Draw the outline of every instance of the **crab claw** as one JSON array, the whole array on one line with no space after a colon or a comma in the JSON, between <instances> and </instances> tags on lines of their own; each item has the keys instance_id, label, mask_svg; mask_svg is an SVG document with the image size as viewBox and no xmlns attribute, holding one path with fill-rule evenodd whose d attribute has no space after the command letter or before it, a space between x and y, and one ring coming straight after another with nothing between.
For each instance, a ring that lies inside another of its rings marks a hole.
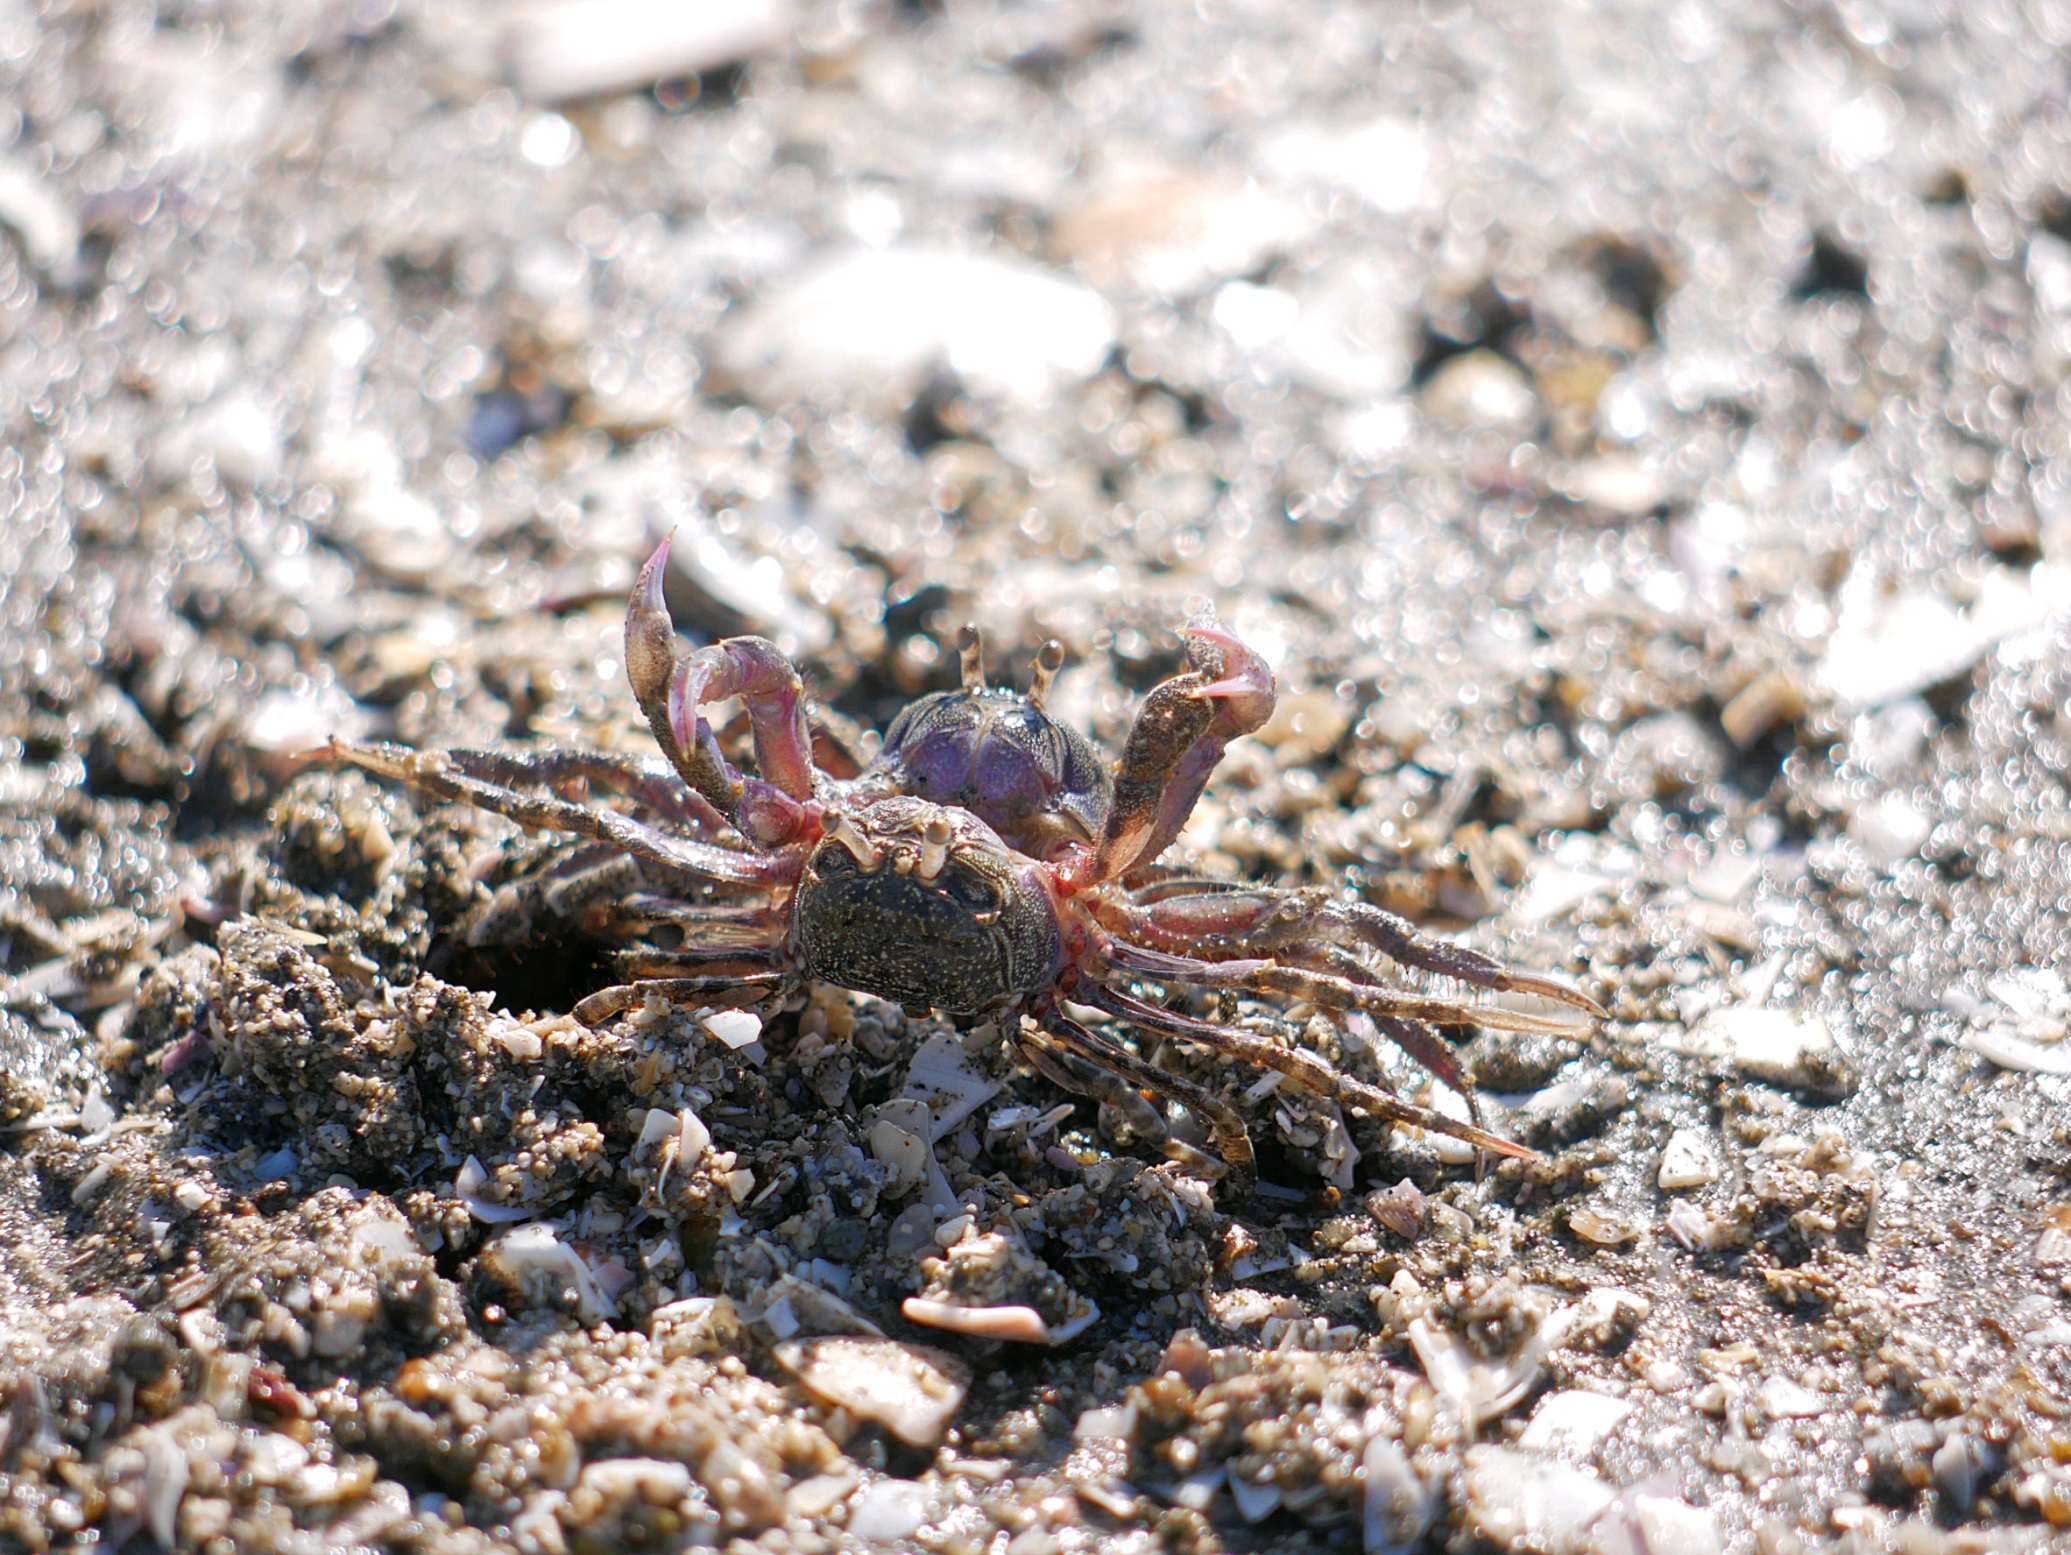
<instances>
[{"instance_id":1,"label":"crab claw","mask_svg":"<svg viewBox=\"0 0 2071 1555\"><path fill-rule=\"evenodd\" d=\"M709 673L699 654L678 658L674 626L664 600L666 569L674 538L673 532L661 541L643 566L629 597L624 633L628 682L660 748L687 784L729 820L738 824L742 790L739 778L721 756L712 730L697 714L698 698Z\"/></svg>"},{"instance_id":2,"label":"crab claw","mask_svg":"<svg viewBox=\"0 0 2071 1555\"><path fill-rule=\"evenodd\" d=\"M1181 627L1189 670L1153 688L1138 713L1115 775L1114 797L1092 865L1092 879L1109 879L1156 858L1177 836L1229 742L1257 729L1271 717L1275 703L1275 680L1265 659L1243 644L1205 601Z\"/></svg>"},{"instance_id":3,"label":"crab claw","mask_svg":"<svg viewBox=\"0 0 2071 1555\"><path fill-rule=\"evenodd\" d=\"M675 665L673 625L666 609L664 586L667 563L674 538L673 532L663 538L641 569L630 597L625 627L625 640L628 680L643 708L665 693Z\"/></svg>"},{"instance_id":4,"label":"crab claw","mask_svg":"<svg viewBox=\"0 0 2071 1555\"><path fill-rule=\"evenodd\" d=\"M776 645L758 637L733 637L679 656L664 594L664 578L673 536L664 539L647 559L629 596L625 632L628 680L660 748L688 785L754 841L769 845L794 839L807 822L803 805L816 787L799 673ZM739 695L749 716L761 776L745 778L727 762L700 705Z\"/></svg>"},{"instance_id":5,"label":"crab claw","mask_svg":"<svg viewBox=\"0 0 2071 1555\"><path fill-rule=\"evenodd\" d=\"M1221 702L1214 731L1223 741L1255 731L1271 717L1277 696L1273 672L1263 657L1240 640L1221 620L1211 605L1204 603L1181 627L1190 667L1207 682L1190 690L1192 698Z\"/></svg>"}]
</instances>

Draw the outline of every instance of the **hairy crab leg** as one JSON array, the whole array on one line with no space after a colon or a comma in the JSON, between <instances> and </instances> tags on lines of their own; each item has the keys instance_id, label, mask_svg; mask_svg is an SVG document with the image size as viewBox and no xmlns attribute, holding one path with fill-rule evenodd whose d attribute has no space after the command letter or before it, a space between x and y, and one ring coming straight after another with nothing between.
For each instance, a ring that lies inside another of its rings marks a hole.
<instances>
[{"instance_id":1,"label":"hairy crab leg","mask_svg":"<svg viewBox=\"0 0 2071 1555\"><path fill-rule=\"evenodd\" d=\"M1286 964L1271 956L1213 961L1169 954L1128 943L1117 938L1100 943L1094 952L1099 962L1123 973L1158 980L1180 980L1202 986L1287 995L1338 1010L1358 1009L1376 1017L1384 1015L1444 1024L1471 1024L1493 1029L1574 1037L1588 1030L1588 1017L1569 1006L1538 1000L1547 1007L1527 1008L1498 1002L1494 992L1469 985L1456 996L1434 995Z\"/></svg>"},{"instance_id":2,"label":"hairy crab leg","mask_svg":"<svg viewBox=\"0 0 2071 1555\"><path fill-rule=\"evenodd\" d=\"M1465 1097L1471 1109L1476 1107L1475 1097L1454 1049L1436 1033L1414 1019L1369 1011L1364 1011L1388 1039L1453 1090ZM1312 970L1333 973L1348 982L1365 987L1373 982L1370 972L1350 953L1334 946L1321 946L1305 952L1304 959Z\"/></svg>"},{"instance_id":3,"label":"hairy crab leg","mask_svg":"<svg viewBox=\"0 0 2071 1555\"><path fill-rule=\"evenodd\" d=\"M673 926L688 935L709 932L731 935L755 932L772 941L780 936L786 918L782 907L772 902L693 902L654 893L635 891L610 906L610 921L619 924L657 924Z\"/></svg>"},{"instance_id":4,"label":"hairy crab leg","mask_svg":"<svg viewBox=\"0 0 2071 1555\"><path fill-rule=\"evenodd\" d=\"M1100 947L1103 962L1117 970L1157 981L1178 981L1200 986L1255 992L1260 977L1275 970L1273 962L1261 959L1198 962L1133 945L1112 944ZM1464 1097L1478 1122L1478 1104L1455 1053L1437 1035L1409 1018L1368 1009L1366 1013L1391 1040L1452 1090ZM1356 986L1371 986L1365 978L1344 978Z\"/></svg>"},{"instance_id":5,"label":"hairy crab leg","mask_svg":"<svg viewBox=\"0 0 2071 1555\"><path fill-rule=\"evenodd\" d=\"M1146 879L1140 870L1135 872L1138 883L1127 888L1127 902L1139 907L1149 907L1173 898L1200 896L1256 896L1259 890L1250 883L1189 874L1157 872Z\"/></svg>"},{"instance_id":6,"label":"hairy crab leg","mask_svg":"<svg viewBox=\"0 0 2071 1555\"><path fill-rule=\"evenodd\" d=\"M678 897L649 891L630 893L619 905L628 913L659 921L681 921L687 923L781 923L784 915L781 907L770 902L688 902Z\"/></svg>"},{"instance_id":7,"label":"hairy crab leg","mask_svg":"<svg viewBox=\"0 0 2071 1555\"><path fill-rule=\"evenodd\" d=\"M1390 988L1373 969L1358 964L1358 976L1334 951L1373 951L1391 961L1411 986L1397 990L1405 1001L1395 1012L1414 1017L1574 1036L1608 1013L1590 996L1555 978L1512 969L1485 954L1420 932L1404 919L1366 903L1345 901L1320 891L1281 893L1248 889L1183 894L1144 901L1138 892L1123 900L1105 891L1087 901L1095 917L1122 941L1206 962L1263 958L1342 976L1365 987ZM1455 993L1444 984L1466 985ZM1486 995L1510 995L1507 1002Z\"/></svg>"},{"instance_id":8,"label":"hairy crab leg","mask_svg":"<svg viewBox=\"0 0 2071 1555\"><path fill-rule=\"evenodd\" d=\"M461 802L502 815L528 827L590 837L607 842L644 861L691 876L731 883L763 885L786 884L797 875L798 861L788 857L752 854L665 833L613 810L595 809L547 795L522 793L455 769L439 751L421 752L393 745L351 742L333 738L325 754L381 776L412 784L440 798Z\"/></svg>"},{"instance_id":9,"label":"hairy crab leg","mask_svg":"<svg viewBox=\"0 0 2071 1555\"><path fill-rule=\"evenodd\" d=\"M1054 1085L1067 1092L1085 1097L1123 1113L1128 1130L1141 1141L1163 1148L1169 1143L1169 1132L1160 1111L1146 1095L1110 1067L1097 1064L1057 1045L1038 1023L1023 1023L1015 1038L1022 1056Z\"/></svg>"},{"instance_id":10,"label":"hairy crab leg","mask_svg":"<svg viewBox=\"0 0 2071 1555\"><path fill-rule=\"evenodd\" d=\"M788 994L796 980L789 972L767 972L739 976L727 975L655 978L606 987L577 1002L572 1012L577 1021L591 1027L643 1004L653 994L671 1003L732 1007L761 1003Z\"/></svg>"},{"instance_id":11,"label":"hairy crab leg","mask_svg":"<svg viewBox=\"0 0 2071 1555\"><path fill-rule=\"evenodd\" d=\"M659 745L686 783L758 845L775 846L798 838L807 823L804 802L815 794L811 735L806 716L803 684L795 667L773 643L758 637L730 638L679 657L662 589L671 539L664 539L642 568L629 599L625 631L627 677ZM745 777L726 761L700 705L739 695L749 714L760 777Z\"/></svg>"},{"instance_id":12,"label":"hairy crab leg","mask_svg":"<svg viewBox=\"0 0 2071 1555\"><path fill-rule=\"evenodd\" d=\"M1181 627L1190 671L1162 682L1148 694L1134 721L1116 772L1113 800L1091 869L1092 880L1108 880L1154 860L1179 834L1230 740L1259 729L1271 716L1275 703L1275 685L1269 665L1230 633L1210 607L1205 606Z\"/></svg>"},{"instance_id":13,"label":"hairy crab leg","mask_svg":"<svg viewBox=\"0 0 2071 1555\"><path fill-rule=\"evenodd\" d=\"M609 857L593 862L584 868L555 873L544 882L540 898L549 911L557 917L568 918L621 896L638 885L641 879L639 861L614 849ZM611 845L599 843L590 845L602 849Z\"/></svg>"},{"instance_id":14,"label":"hairy crab leg","mask_svg":"<svg viewBox=\"0 0 2071 1555\"><path fill-rule=\"evenodd\" d=\"M1248 1200L1257 1186L1256 1161L1244 1123L1234 1109L1191 1080L1144 1061L1121 1045L1072 1020L1054 1007L1035 1017L1043 1035L1067 1052L1130 1083L1188 1108L1208 1124L1227 1171L1221 1187L1228 1202L1238 1203Z\"/></svg>"},{"instance_id":15,"label":"hairy crab leg","mask_svg":"<svg viewBox=\"0 0 2071 1555\"><path fill-rule=\"evenodd\" d=\"M488 905L469 922L464 938L473 946L519 943L531 932L535 909L542 909L554 918L569 919L608 898L616 898L640 882L640 863L610 842L586 842L544 874L527 875L497 887Z\"/></svg>"},{"instance_id":16,"label":"hairy crab leg","mask_svg":"<svg viewBox=\"0 0 2071 1555\"><path fill-rule=\"evenodd\" d=\"M632 948L615 953L619 972L628 979L644 982L662 978L698 977L707 978L730 977L737 980L781 969L785 959L780 947L728 947L715 946L675 950Z\"/></svg>"},{"instance_id":17,"label":"hairy crab leg","mask_svg":"<svg viewBox=\"0 0 2071 1555\"><path fill-rule=\"evenodd\" d=\"M1537 1153L1477 1126L1416 1105L1338 1071L1319 1057L1299 1049L1283 1047L1252 1034L1157 1008L1100 982L1081 982L1072 997L1137 1026L1222 1053L1246 1063L1279 1072L1304 1089L1391 1122L1407 1124L1448 1135L1485 1150L1524 1160L1537 1160Z\"/></svg>"},{"instance_id":18,"label":"hairy crab leg","mask_svg":"<svg viewBox=\"0 0 2071 1555\"><path fill-rule=\"evenodd\" d=\"M1142 1142L1154 1144L1168 1159L1178 1162L1194 1174L1225 1182L1230 1172L1225 1160L1172 1137L1159 1111L1146 1096L1113 1068L1066 1049L1036 1023L1024 1023L1015 1040L1021 1056L1058 1088L1124 1112L1129 1130ZM1099 1042L1099 1033L1088 1033Z\"/></svg>"},{"instance_id":19,"label":"hairy crab leg","mask_svg":"<svg viewBox=\"0 0 2071 1555\"><path fill-rule=\"evenodd\" d=\"M701 832L717 833L731 824L695 790L686 788L668 763L660 759L581 750L501 751L455 749L444 752L451 763L465 774L513 788L536 785L554 788L577 781L631 798L670 821Z\"/></svg>"}]
</instances>

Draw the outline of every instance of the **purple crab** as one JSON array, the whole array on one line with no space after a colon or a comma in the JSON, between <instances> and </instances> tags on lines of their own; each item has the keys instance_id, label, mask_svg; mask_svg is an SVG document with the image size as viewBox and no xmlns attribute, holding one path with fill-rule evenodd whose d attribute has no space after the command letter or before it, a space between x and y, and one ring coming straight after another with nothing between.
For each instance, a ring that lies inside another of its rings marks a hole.
<instances>
[{"instance_id":1,"label":"purple crab","mask_svg":"<svg viewBox=\"0 0 2071 1555\"><path fill-rule=\"evenodd\" d=\"M874 760L850 778L818 768L801 675L772 642L743 636L682 653L662 599L667 540L644 565L631 594L625 632L628 678L665 761L575 750L427 752L334 740L332 756L535 827L594 839L625 874L611 913L635 944L620 956L629 980L582 999L574 1013L593 1025L658 996L686 1002L778 1002L812 979L960 1018L996 1020L1034 1067L1064 1088L1117 1106L1137 1133L1214 1175L1217 1163L1171 1136L1157 1098L1188 1108L1208 1126L1230 1201L1248 1196L1257 1176L1245 1123L1221 1096L1136 1054L1107 1023L1222 1053L1357 1111L1453 1136L1492 1153L1530 1158L1524 1146L1351 1077L1309 1051L1172 1007L1171 995L1194 988L1305 1004L1341 1021L1358 1012L1476 1110L1461 1066L1433 1023L1576 1035L1605 1012L1580 990L1421 932L1401 917L1322 888L1276 889L1159 868L1230 741L1261 728L1276 702L1272 670L1205 606L1179 627L1188 668L1150 690L1112 770L1091 741L1045 711L1064 648L1043 643L1026 693L989 686L977 629L960 633L962 688L922 697L894 719ZM738 696L752 727L755 773L729 763L702 709ZM576 787L618 795L624 807L566 797Z\"/></svg>"}]
</instances>

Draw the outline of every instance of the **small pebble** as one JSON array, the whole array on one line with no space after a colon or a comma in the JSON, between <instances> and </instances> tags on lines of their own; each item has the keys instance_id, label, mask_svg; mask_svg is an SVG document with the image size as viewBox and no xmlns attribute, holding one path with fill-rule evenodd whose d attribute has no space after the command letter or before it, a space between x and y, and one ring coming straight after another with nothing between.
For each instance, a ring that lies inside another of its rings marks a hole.
<instances>
[{"instance_id":1,"label":"small pebble","mask_svg":"<svg viewBox=\"0 0 2071 1555\"><path fill-rule=\"evenodd\" d=\"M1475 350L1451 358L1433 375L1423 390L1422 402L1426 416L1462 429L1523 433L1536 424L1541 414L1540 405L1527 377L1516 365L1491 351Z\"/></svg>"},{"instance_id":2,"label":"small pebble","mask_svg":"<svg viewBox=\"0 0 2071 1555\"><path fill-rule=\"evenodd\" d=\"M1762 1407L1772 1418L1804 1418L1824 1413L1828 1406L1820 1397L1798 1383L1783 1377L1772 1377L1761 1386L1759 1397Z\"/></svg>"},{"instance_id":3,"label":"small pebble","mask_svg":"<svg viewBox=\"0 0 2071 1555\"><path fill-rule=\"evenodd\" d=\"M767 384L807 385L826 379L878 386L905 397L920 377L941 366L959 379L1030 403L1097 370L1114 344L1115 316L1106 301L1069 278L1017 260L898 247L836 255L772 292L733 328L721 351L731 370Z\"/></svg>"},{"instance_id":4,"label":"small pebble","mask_svg":"<svg viewBox=\"0 0 2071 1555\"><path fill-rule=\"evenodd\" d=\"M1719 1555L1724 1546L1714 1513L1677 1498L1638 1495L1633 1501L1627 1518L1647 1555Z\"/></svg>"},{"instance_id":5,"label":"small pebble","mask_svg":"<svg viewBox=\"0 0 2071 1555\"><path fill-rule=\"evenodd\" d=\"M971 1381L970 1368L958 1358L933 1347L882 1339L838 1336L806 1340L785 1340L774 1348L776 1358L815 1398L881 1424L912 1447L934 1447L963 1403Z\"/></svg>"},{"instance_id":6,"label":"small pebble","mask_svg":"<svg viewBox=\"0 0 2071 1555\"><path fill-rule=\"evenodd\" d=\"M1520 1450L1486 1445L1468 1449L1465 1479L1465 1513L1469 1528L1498 1547L1529 1549L1548 1555L1582 1555L1590 1546L1590 1528L1613 1502L1614 1491L1592 1473Z\"/></svg>"},{"instance_id":7,"label":"small pebble","mask_svg":"<svg viewBox=\"0 0 2071 1555\"><path fill-rule=\"evenodd\" d=\"M1659 1188L1672 1192L1706 1185L1719 1179L1721 1170L1711 1141L1702 1131L1687 1128L1675 1130L1663 1146L1657 1177Z\"/></svg>"},{"instance_id":8,"label":"small pebble","mask_svg":"<svg viewBox=\"0 0 2071 1555\"><path fill-rule=\"evenodd\" d=\"M781 43L790 24L787 0L701 0L695 5L668 0L563 0L532 10L512 26L504 41L504 66L513 84L528 97L549 101L603 94L714 69Z\"/></svg>"},{"instance_id":9,"label":"small pebble","mask_svg":"<svg viewBox=\"0 0 2071 1555\"><path fill-rule=\"evenodd\" d=\"M1634 1406L1625 1400L1581 1389L1570 1389L1549 1394L1539 1402L1518 1442L1519 1447L1540 1451L1590 1452L1630 1414Z\"/></svg>"},{"instance_id":10,"label":"small pebble","mask_svg":"<svg viewBox=\"0 0 2071 1555\"><path fill-rule=\"evenodd\" d=\"M929 1494L927 1487L913 1480L887 1479L867 1487L851 1504L848 1520L848 1532L857 1539L889 1543L907 1539L928 1521Z\"/></svg>"},{"instance_id":11,"label":"small pebble","mask_svg":"<svg viewBox=\"0 0 2071 1555\"><path fill-rule=\"evenodd\" d=\"M1369 1441L1362 1459L1365 1475L1363 1543L1366 1555L1406 1555L1420 1544L1436 1513L1436 1496L1424 1482L1398 1440L1378 1432Z\"/></svg>"},{"instance_id":12,"label":"small pebble","mask_svg":"<svg viewBox=\"0 0 2071 1555\"><path fill-rule=\"evenodd\" d=\"M1743 1074L1772 1084L1824 1093L1845 1094L1853 1088L1853 1075L1821 1016L1752 1005L1737 1005L1706 1014L1694 1028L1670 1035L1666 1044L1674 1051L1693 1056L1722 1059Z\"/></svg>"}]
</instances>

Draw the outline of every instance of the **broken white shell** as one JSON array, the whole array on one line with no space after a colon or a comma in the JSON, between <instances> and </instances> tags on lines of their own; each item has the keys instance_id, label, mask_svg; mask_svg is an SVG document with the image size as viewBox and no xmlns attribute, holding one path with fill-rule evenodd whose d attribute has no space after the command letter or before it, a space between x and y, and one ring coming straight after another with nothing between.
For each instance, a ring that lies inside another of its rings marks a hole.
<instances>
[{"instance_id":1,"label":"broken white shell","mask_svg":"<svg viewBox=\"0 0 2071 1555\"><path fill-rule=\"evenodd\" d=\"M710 1034L730 1049L737 1051L757 1041L761 1037L762 1019L752 1011L721 1009L710 1011L701 1017L701 1022Z\"/></svg>"},{"instance_id":2,"label":"broken white shell","mask_svg":"<svg viewBox=\"0 0 2071 1555\"><path fill-rule=\"evenodd\" d=\"M552 1225L530 1224L506 1232L482 1254L482 1261L533 1299L549 1305L568 1292L574 1294L578 1316L586 1323L600 1322L616 1313L616 1306L580 1254L559 1239Z\"/></svg>"},{"instance_id":3,"label":"broken white shell","mask_svg":"<svg viewBox=\"0 0 2071 1555\"><path fill-rule=\"evenodd\" d=\"M937 1444L966 1397L972 1375L967 1363L939 1349L887 1339L832 1336L781 1342L772 1349L776 1359L817 1399L883 1425L907 1445L927 1449Z\"/></svg>"},{"instance_id":4,"label":"broken white shell","mask_svg":"<svg viewBox=\"0 0 2071 1555\"><path fill-rule=\"evenodd\" d=\"M1099 1309L1089 1302L1085 1311L1053 1329L1034 1308L1022 1305L967 1307L920 1297L908 1297L902 1305L902 1313L911 1322L967 1336L1031 1344L1060 1345L1082 1333L1100 1317Z\"/></svg>"}]
</instances>

